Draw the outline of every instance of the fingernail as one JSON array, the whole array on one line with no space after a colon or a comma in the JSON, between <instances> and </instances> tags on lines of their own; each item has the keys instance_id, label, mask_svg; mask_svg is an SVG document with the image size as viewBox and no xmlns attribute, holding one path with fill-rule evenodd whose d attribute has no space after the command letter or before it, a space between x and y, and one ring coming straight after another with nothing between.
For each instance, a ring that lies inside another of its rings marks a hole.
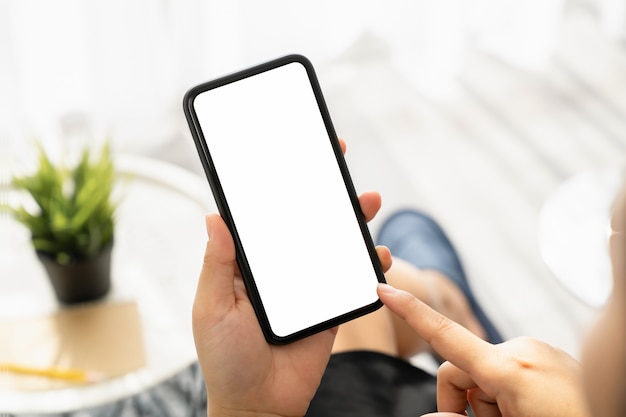
<instances>
[{"instance_id":1,"label":"fingernail","mask_svg":"<svg viewBox=\"0 0 626 417\"><path fill-rule=\"evenodd\" d=\"M398 291L393 287L387 284L381 283L379 283L378 286L378 290L380 293L389 294L389 295L394 294Z\"/></svg>"}]
</instances>

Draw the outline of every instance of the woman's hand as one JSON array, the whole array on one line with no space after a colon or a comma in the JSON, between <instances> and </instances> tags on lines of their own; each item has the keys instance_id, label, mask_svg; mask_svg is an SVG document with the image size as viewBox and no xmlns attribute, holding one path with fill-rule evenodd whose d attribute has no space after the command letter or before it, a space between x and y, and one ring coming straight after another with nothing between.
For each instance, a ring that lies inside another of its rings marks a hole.
<instances>
[{"instance_id":1,"label":"woman's hand","mask_svg":"<svg viewBox=\"0 0 626 417\"><path fill-rule=\"evenodd\" d=\"M560 416L577 417L588 416L583 394L579 363L565 352L531 338L517 338L498 345L492 345L476 336L461 326L436 312L408 293L380 284L378 293L385 305L401 317L427 341L438 354L447 360L440 368L438 375L437 403L439 412L432 415L445 416L464 416L468 402L477 417L496 416L544 416L549 417Z\"/></svg>"},{"instance_id":2,"label":"woman's hand","mask_svg":"<svg viewBox=\"0 0 626 417\"><path fill-rule=\"evenodd\" d=\"M235 260L235 247L228 229L219 215L208 215L206 221L209 236L193 308L193 329L197 352L207 388L209 416L277 415L284 416L303 416L318 387L328 361L337 329L328 330L284 346L271 345L266 342L247 294ZM381 207L381 199L379 193L365 193L360 198L361 209L367 221L371 220ZM391 266L391 256L386 248L376 248L385 272Z\"/></svg>"},{"instance_id":3,"label":"woman's hand","mask_svg":"<svg viewBox=\"0 0 626 417\"><path fill-rule=\"evenodd\" d=\"M334 329L326 331L286 346L274 346L267 343L262 333L235 262L235 250L231 235L222 219L217 215L209 215L207 219L207 230L210 235L193 309L193 326L196 348L207 388L209 416L266 415L296 416L304 414L320 380L328 360L335 334Z\"/></svg>"}]
</instances>

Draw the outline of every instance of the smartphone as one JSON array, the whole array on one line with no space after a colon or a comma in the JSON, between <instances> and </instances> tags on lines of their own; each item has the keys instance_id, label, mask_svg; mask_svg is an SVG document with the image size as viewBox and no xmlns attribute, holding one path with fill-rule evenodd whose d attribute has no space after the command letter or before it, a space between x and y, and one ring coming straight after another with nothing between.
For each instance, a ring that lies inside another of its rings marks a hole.
<instances>
[{"instance_id":1,"label":"smartphone","mask_svg":"<svg viewBox=\"0 0 626 417\"><path fill-rule=\"evenodd\" d=\"M375 287L385 279L318 82L312 63L302 55L288 55L191 88L184 97L184 111L217 206L234 239L238 264L250 299L266 339L272 343L283 345L371 312L382 306Z\"/></svg>"}]
</instances>

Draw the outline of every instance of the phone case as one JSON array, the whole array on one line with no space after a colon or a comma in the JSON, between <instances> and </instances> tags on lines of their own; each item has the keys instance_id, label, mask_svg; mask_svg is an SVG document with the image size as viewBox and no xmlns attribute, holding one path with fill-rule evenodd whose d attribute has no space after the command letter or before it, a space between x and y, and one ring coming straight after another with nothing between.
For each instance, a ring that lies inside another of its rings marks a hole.
<instances>
[{"instance_id":1,"label":"phone case","mask_svg":"<svg viewBox=\"0 0 626 417\"><path fill-rule=\"evenodd\" d=\"M378 298L373 302L324 321L299 330L287 335L279 335L274 331L266 313L266 307L263 303L249 265L245 250L237 230L237 219L234 219L220 182L220 175L216 170L194 104L197 97L205 92L243 80L292 63L300 63L305 69L330 141L353 208L378 282L385 282L384 275L380 266L370 234L360 208L357 196L324 100L313 66L308 59L300 55L289 55L227 75L191 88L186 94L183 101L184 111L201 161L218 208L233 237L237 253L237 260L250 299L264 334L267 341L276 344L285 344L333 327L376 310L383 305ZM282 158L290 158L287 151ZM320 300L319 305L323 306L325 300Z\"/></svg>"}]
</instances>

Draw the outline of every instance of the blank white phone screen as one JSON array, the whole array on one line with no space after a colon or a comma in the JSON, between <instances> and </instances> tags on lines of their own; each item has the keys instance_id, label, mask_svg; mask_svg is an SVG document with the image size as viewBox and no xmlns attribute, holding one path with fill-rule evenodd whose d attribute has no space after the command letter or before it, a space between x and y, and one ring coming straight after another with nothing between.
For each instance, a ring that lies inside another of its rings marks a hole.
<instances>
[{"instance_id":1,"label":"blank white phone screen","mask_svg":"<svg viewBox=\"0 0 626 417\"><path fill-rule=\"evenodd\" d=\"M376 288L378 280L351 203L322 117L304 66L296 61L282 66L199 94L194 102L197 117L272 331L276 336L283 337L371 304L377 301Z\"/></svg>"}]
</instances>

